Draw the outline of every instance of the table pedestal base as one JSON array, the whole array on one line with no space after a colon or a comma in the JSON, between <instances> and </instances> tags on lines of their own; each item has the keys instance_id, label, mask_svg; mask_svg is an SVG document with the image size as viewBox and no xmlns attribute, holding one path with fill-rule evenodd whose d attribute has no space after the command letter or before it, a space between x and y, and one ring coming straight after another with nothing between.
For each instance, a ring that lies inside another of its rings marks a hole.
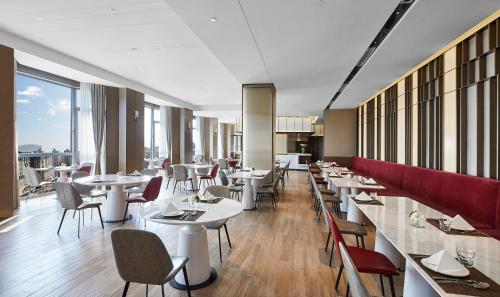
<instances>
[{"instance_id":1,"label":"table pedestal base","mask_svg":"<svg viewBox=\"0 0 500 297\"><path fill-rule=\"evenodd\" d=\"M415 269L411 263L409 263L410 259L406 261L405 272L404 285L403 292L403 296L408 297L436 297L440 296L430 285Z\"/></svg>"},{"instance_id":2,"label":"table pedestal base","mask_svg":"<svg viewBox=\"0 0 500 297\"><path fill-rule=\"evenodd\" d=\"M126 202L127 194L124 190L124 186L120 185L111 185L111 191L107 192L107 197L105 211L105 215L103 219L107 222L115 222L122 221L124 214L126 206Z\"/></svg>"},{"instance_id":3,"label":"table pedestal base","mask_svg":"<svg viewBox=\"0 0 500 297\"><path fill-rule=\"evenodd\" d=\"M194 288L196 285L205 286L212 282L210 279L212 278L211 269L209 263L209 255L208 248L207 231L205 227L201 225L186 225L179 228L178 251L179 256L189 257L189 260L186 265L189 282ZM182 270L175 276L175 282L181 285L186 285Z\"/></svg>"},{"instance_id":4,"label":"table pedestal base","mask_svg":"<svg viewBox=\"0 0 500 297\"><path fill-rule=\"evenodd\" d=\"M342 212L348 212L349 197L348 199L347 195L350 193L350 189L348 188L342 187L340 190L340 195L341 199L340 208Z\"/></svg>"},{"instance_id":5,"label":"table pedestal base","mask_svg":"<svg viewBox=\"0 0 500 297\"><path fill-rule=\"evenodd\" d=\"M383 254L399 269L401 264L401 256L400 254L394 247L385 237L379 230L376 230L375 245L374 250Z\"/></svg>"},{"instance_id":6,"label":"table pedestal base","mask_svg":"<svg viewBox=\"0 0 500 297\"><path fill-rule=\"evenodd\" d=\"M216 270L212 267L210 267L210 277L204 282L195 285L191 284L191 280L189 279L190 283L190 290L194 290L203 288L209 285L215 281L217 279L218 275ZM172 286L172 287L181 290L186 290L186 285L181 283L177 282L175 278L168 283ZM189 278L189 274L188 277Z\"/></svg>"},{"instance_id":7,"label":"table pedestal base","mask_svg":"<svg viewBox=\"0 0 500 297\"><path fill-rule=\"evenodd\" d=\"M254 187L256 190L256 186L255 182L252 186L252 180L250 179L244 179L243 193L242 198L242 205L244 210L253 210L255 209L255 205L254 200L255 202L254 191Z\"/></svg>"}]
</instances>

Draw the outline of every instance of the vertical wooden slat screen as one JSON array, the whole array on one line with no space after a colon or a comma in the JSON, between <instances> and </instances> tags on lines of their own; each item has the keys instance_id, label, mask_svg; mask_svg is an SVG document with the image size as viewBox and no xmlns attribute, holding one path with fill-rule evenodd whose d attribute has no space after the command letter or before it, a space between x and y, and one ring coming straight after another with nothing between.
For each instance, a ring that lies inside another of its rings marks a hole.
<instances>
[{"instance_id":1,"label":"vertical wooden slat screen","mask_svg":"<svg viewBox=\"0 0 500 297\"><path fill-rule=\"evenodd\" d=\"M358 132L363 134L358 138L359 154L368 157L397 163L398 141L400 150L404 147L404 164L411 165L415 159L417 166L453 171L496 179L500 177L500 157L499 153L500 127L500 18L490 23L467 37L446 53L447 59L452 58L456 61L447 60L445 67L445 54L440 55L404 78L404 102L404 112L400 112L399 116L404 116L404 128L398 126L398 84L392 85L357 109ZM451 142L447 142L447 150L456 148L456 161L444 157L444 142L445 130L447 139L451 138ZM404 139L398 139L398 129L404 129ZM449 95L456 96L455 101L448 101ZM401 81L399 95L402 96ZM447 117L450 111L454 115ZM445 91L447 96L445 105ZM454 81L449 80L454 76ZM450 148L449 143L454 143Z\"/></svg>"}]
</instances>

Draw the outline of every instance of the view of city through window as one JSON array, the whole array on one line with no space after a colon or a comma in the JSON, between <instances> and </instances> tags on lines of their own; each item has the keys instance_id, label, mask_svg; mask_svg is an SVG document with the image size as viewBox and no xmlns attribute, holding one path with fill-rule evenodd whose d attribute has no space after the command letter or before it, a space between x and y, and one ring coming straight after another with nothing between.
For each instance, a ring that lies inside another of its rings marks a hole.
<instances>
[{"instance_id":1,"label":"view of city through window","mask_svg":"<svg viewBox=\"0 0 500 297\"><path fill-rule=\"evenodd\" d=\"M17 128L19 152L23 153L42 152L48 153L55 152L71 152L71 97L72 89L67 87L30 77L18 74L16 82L17 92Z\"/></svg>"}]
</instances>

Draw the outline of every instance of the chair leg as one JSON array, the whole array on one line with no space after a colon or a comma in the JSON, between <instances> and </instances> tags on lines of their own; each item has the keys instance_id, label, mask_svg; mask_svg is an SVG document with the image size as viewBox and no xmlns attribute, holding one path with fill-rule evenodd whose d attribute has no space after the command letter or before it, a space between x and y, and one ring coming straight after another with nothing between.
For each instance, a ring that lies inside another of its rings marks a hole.
<instances>
[{"instance_id":1,"label":"chair leg","mask_svg":"<svg viewBox=\"0 0 500 297\"><path fill-rule=\"evenodd\" d=\"M228 232L227 226L228 225L224 224L224 227L227 239L228 239L228 243L230 247L231 248L232 248L231 241L230 243L230 238Z\"/></svg>"},{"instance_id":2,"label":"chair leg","mask_svg":"<svg viewBox=\"0 0 500 297\"><path fill-rule=\"evenodd\" d=\"M161 287L162 297L165 297L164 289L164 285L161 285Z\"/></svg>"},{"instance_id":3,"label":"chair leg","mask_svg":"<svg viewBox=\"0 0 500 297\"><path fill-rule=\"evenodd\" d=\"M325 248L325 252L328 252L328 247L331 235L331 231L329 231L328 234L326 243Z\"/></svg>"},{"instance_id":4,"label":"chair leg","mask_svg":"<svg viewBox=\"0 0 500 297\"><path fill-rule=\"evenodd\" d=\"M356 238L357 247L359 248L359 239L357 235L355 236Z\"/></svg>"},{"instance_id":5,"label":"chair leg","mask_svg":"<svg viewBox=\"0 0 500 297\"><path fill-rule=\"evenodd\" d=\"M149 287L147 283L146 285L146 297L148 297L148 293L149 289L148 291Z\"/></svg>"},{"instance_id":6,"label":"chair leg","mask_svg":"<svg viewBox=\"0 0 500 297\"><path fill-rule=\"evenodd\" d=\"M125 222L128 210L129 204L129 202L127 202L126 208L124 214L122 222L122 224L125 224Z\"/></svg>"},{"instance_id":7,"label":"chair leg","mask_svg":"<svg viewBox=\"0 0 500 297\"><path fill-rule=\"evenodd\" d=\"M343 264L341 264L339 270L337 278L335 285L335 289L337 289L339 284L342 273L344 267Z\"/></svg>"},{"instance_id":8,"label":"chair leg","mask_svg":"<svg viewBox=\"0 0 500 297\"><path fill-rule=\"evenodd\" d=\"M73 217L74 218L76 214L76 212L78 211L74 210Z\"/></svg>"},{"instance_id":9,"label":"chair leg","mask_svg":"<svg viewBox=\"0 0 500 297\"><path fill-rule=\"evenodd\" d=\"M394 284L393 277L391 276L388 277L389 279L391 290L391 296L394 297L396 296Z\"/></svg>"},{"instance_id":10,"label":"chair leg","mask_svg":"<svg viewBox=\"0 0 500 297\"><path fill-rule=\"evenodd\" d=\"M333 256L334 252L334 248L332 245L332 248L329 261L329 265L331 268Z\"/></svg>"},{"instance_id":11,"label":"chair leg","mask_svg":"<svg viewBox=\"0 0 500 297\"><path fill-rule=\"evenodd\" d=\"M362 246L363 249L367 249L365 247L364 236L361 236L361 240Z\"/></svg>"},{"instance_id":12,"label":"chair leg","mask_svg":"<svg viewBox=\"0 0 500 297\"><path fill-rule=\"evenodd\" d=\"M124 291L123 289L122 297L125 297L127 294L128 289L130 282L127 281L125 284Z\"/></svg>"},{"instance_id":13,"label":"chair leg","mask_svg":"<svg viewBox=\"0 0 500 297\"><path fill-rule=\"evenodd\" d=\"M350 287L348 282L347 287L346 293L345 297L348 297L349 295L349 293Z\"/></svg>"},{"instance_id":14,"label":"chair leg","mask_svg":"<svg viewBox=\"0 0 500 297\"><path fill-rule=\"evenodd\" d=\"M382 296L385 296L385 292L384 288L383 277L382 275L379 275L380 283L382 294Z\"/></svg>"},{"instance_id":15,"label":"chair leg","mask_svg":"<svg viewBox=\"0 0 500 297\"><path fill-rule=\"evenodd\" d=\"M183 266L183 272L186 288L187 294L188 292L188 297L191 297L190 287L187 274L186 266Z\"/></svg>"},{"instance_id":16,"label":"chair leg","mask_svg":"<svg viewBox=\"0 0 500 297\"><path fill-rule=\"evenodd\" d=\"M64 210L60 223L57 233L58 234L59 234L61 227L67 211L67 209L64 209Z\"/></svg>"},{"instance_id":17,"label":"chair leg","mask_svg":"<svg viewBox=\"0 0 500 297\"><path fill-rule=\"evenodd\" d=\"M168 189L169 183L171 178L168 178L167 185L166 186L167 191Z\"/></svg>"},{"instance_id":18,"label":"chair leg","mask_svg":"<svg viewBox=\"0 0 500 297\"><path fill-rule=\"evenodd\" d=\"M191 178L190 183L191 181L191 186L192 186L191 190L194 191L193 181Z\"/></svg>"},{"instance_id":19,"label":"chair leg","mask_svg":"<svg viewBox=\"0 0 500 297\"><path fill-rule=\"evenodd\" d=\"M99 215L102 228L103 230L104 228L104 227L101 213L100 208L99 206L97 207Z\"/></svg>"},{"instance_id":20,"label":"chair leg","mask_svg":"<svg viewBox=\"0 0 500 297\"><path fill-rule=\"evenodd\" d=\"M79 237L80 229L80 209L78 212L78 238L81 238Z\"/></svg>"},{"instance_id":21,"label":"chair leg","mask_svg":"<svg viewBox=\"0 0 500 297\"><path fill-rule=\"evenodd\" d=\"M175 193L176 187L176 186L178 182L176 179L174 185L173 193Z\"/></svg>"},{"instance_id":22,"label":"chair leg","mask_svg":"<svg viewBox=\"0 0 500 297\"><path fill-rule=\"evenodd\" d=\"M218 233L219 247L220 260L222 263L222 258L221 243L220 229L221 228L217 229Z\"/></svg>"}]
</instances>

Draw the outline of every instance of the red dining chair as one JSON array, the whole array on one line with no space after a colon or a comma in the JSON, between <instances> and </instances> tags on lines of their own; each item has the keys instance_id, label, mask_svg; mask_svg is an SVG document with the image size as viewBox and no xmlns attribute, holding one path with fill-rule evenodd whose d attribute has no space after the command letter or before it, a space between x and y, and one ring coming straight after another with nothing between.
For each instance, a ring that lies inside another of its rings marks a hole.
<instances>
[{"instance_id":1,"label":"red dining chair","mask_svg":"<svg viewBox=\"0 0 500 297\"><path fill-rule=\"evenodd\" d=\"M159 195L161 187L163 177L161 176L157 176L159 177L154 177L149 181L144 190L142 194L143 195L133 196L126 199L125 200L127 203L122 223L124 224L126 219L127 214L129 205L131 203L143 203L150 202L156 200Z\"/></svg>"},{"instance_id":2,"label":"red dining chair","mask_svg":"<svg viewBox=\"0 0 500 297\"><path fill-rule=\"evenodd\" d=\"M79 171L89 173L87 174L91 174L92 166L90 165L84 165L85 166L81 166L79 169Z\"/></svg>"},{"instance_id":3,"label":"red dining chair","mask_svg":"<svg viewBox=\"0 0 500 297\"><path fill-rule=\"evenodd\" d=\"M344 266L341 255L339 243L342 243L347 249L348 254L352 259L357 270L361 273L379 274L382 294L385 295L382 276L385 276L389 278L392 296L395 297L395 291L393 279L393 276L399 275L399 271L389 259L384 255L378 252L364 249L352 246L347 246L339 229L330 212L326 212L327 214L329 226L333 235L334 245L339 258L340 263L341 263L335 286L337 290ZM349 289L349 284L347 287L347 296Z\"/></svg>"},{"instance_id":4,"label":"red dining chair","mask_svg":"<svg viewBox=\"0 0 500 297\"><path fill-rule=\"evenodd\" d=\"M205 182L212 181L216 186L216 183L215 178L216 178L219 166L219 164L215 164L208 175L200 175L199 178L200 179L199 182L198 187L200 187L202 182L203 181L207 181Z\"/></svg>"}]
</instances>

